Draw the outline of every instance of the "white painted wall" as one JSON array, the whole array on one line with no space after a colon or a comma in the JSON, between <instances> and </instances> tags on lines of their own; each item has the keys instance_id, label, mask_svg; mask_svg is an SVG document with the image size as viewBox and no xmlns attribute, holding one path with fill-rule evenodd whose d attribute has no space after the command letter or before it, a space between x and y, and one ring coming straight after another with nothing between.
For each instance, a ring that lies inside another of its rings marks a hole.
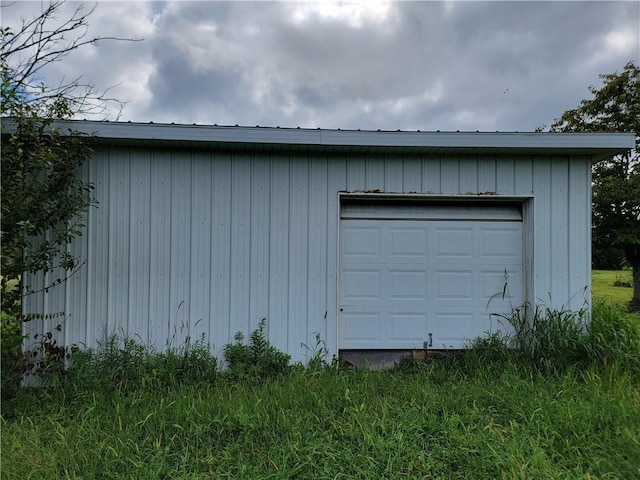
<instances>
[{"instance_id":1,"label":"white painted wall","mask_svg":"<svg viewBox=\"0 0 640 480\"><path fill-rule=\"evenodd\" d=\"M303 360L311 352L301 344L314 345L317 332L333 354L336 350L339 191L364 190L462 195L492 192L502 196L533 196L525 217L527 243L534 249L525 253L529 263L531 301L539 300L552 307L581 308L590 298L590 159L561 157L381 155L347 154L226 153L134 147L96 147L94 158L86 166L83 174L95 184L99 207L90 210L85 235L70 248L86 263L70 280L43 293L26 297L26 312L64 312L60 342L93 345L107 334L118 333L159 349L204 335L218 355L238 330L247 336L264 316L268 319L269 340L277 347L290 353L294 360ZM59 319L28 323L27 332L43 332L60 323ZM33 288L43 287L57 277L51 274L45 278L27 278Z\"/></svg>"}]
</instances>

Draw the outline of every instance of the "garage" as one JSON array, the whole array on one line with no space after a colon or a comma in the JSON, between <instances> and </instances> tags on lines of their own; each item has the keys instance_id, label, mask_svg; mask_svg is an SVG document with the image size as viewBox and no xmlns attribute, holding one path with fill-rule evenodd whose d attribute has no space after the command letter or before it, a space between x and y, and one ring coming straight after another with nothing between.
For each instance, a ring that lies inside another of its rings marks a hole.
<instances>
[{"instance_id":1,"label":"garage","mask_svg":"<svg viewBox=\"0 0 640 480\"><path fill-rule=\"evenodd\" d=\"M59 132L78 131L91 140L92 157L78 174L94 185L98 207L89 210L82 234L67 247L80 267L70 278L61 270L24 277L33 294L24 297L24 314L38 314L26 331L25 349L37 349L42 332L52 331L58 344L96 347L111 334L134 339L158 351L204 337L221 359L224 345L234 342L238 331L248 339L263 317L267 319L269 341L297 362L305 362L315 355L314 344L323 345L328 355L358 365L366 361L384 366L424 348L436 351L464 348L472 338L503 328L497 317L524 303L571 311L590 308L591 164L633 148L635 135L618 133L563 133L376 131L78 121L56 122ZM2 134L11 132L10 119L2 119Z\"/></svg>"},{"instance_id":2,"label":"garage","mask_svg":"<svg viewBox=\"0 0 640 480\"><path fill-rule=\"evenodd\" d=\"M473 338L505 327L499 315L507 313L524 302L523 217L521 204L498 202L442 202L398 201L388 202L346 201L341 205L340 224L339 309L339 349L346 350L436 349L440 350L465 348Z\"/></svg>"}]
</instances>

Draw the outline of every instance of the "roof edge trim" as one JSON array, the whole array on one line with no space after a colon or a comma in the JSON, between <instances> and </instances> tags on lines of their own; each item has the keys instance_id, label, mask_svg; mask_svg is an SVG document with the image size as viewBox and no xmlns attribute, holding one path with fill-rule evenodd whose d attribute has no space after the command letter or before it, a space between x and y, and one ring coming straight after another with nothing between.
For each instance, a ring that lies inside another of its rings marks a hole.
<instances>
[{"instance_id":1,"label":"roof edge trim","mask_svg":"<svg viewBox=\"0 0 640 480\"><path fill-rule=\"evenodd\" d=\"M132 144L139 142L184 142L237 144L249 146L254 145L323 147L416 148L447 148L471 150L480 149L528 149L535 150L550 149L570 152L575 149L584 152L592 149L598 158L623 152L635 148L635 133L610 133L484 132L448 132L341 130L291 128L166 124L77 120L54 121L53 127L62 131L73 131L94 137L98 141L126 142ZM2 118L2 133L12 132L16 123L10 118Z\"/></svg>"}]
</instances>

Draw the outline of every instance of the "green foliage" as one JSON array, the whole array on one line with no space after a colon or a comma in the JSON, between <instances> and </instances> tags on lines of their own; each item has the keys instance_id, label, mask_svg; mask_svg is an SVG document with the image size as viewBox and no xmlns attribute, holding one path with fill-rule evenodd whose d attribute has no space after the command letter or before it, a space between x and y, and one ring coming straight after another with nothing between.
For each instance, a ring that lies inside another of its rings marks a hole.
<instances>
[{"instance_id":1,"label":"green foliage","mask_svg":"<svg viewBox=\"0 0 640 480\"><path fill-rule=\"evenodd\" d=\"M394 371L346 371L337 369L297 370L275 382L246 382L220 375L215 382L155 382L152 369L140 375L117 370L122 363L132 369L146 354L139 347L112 342L106 361L111 365L97 380L87 381L76 356L67 381L50 390L24 391L9 413L3 404L1 447L3 478L289 478L312 479L357 478L639 478L640 420L638 413L638 386L640 370L614 360L578 366L565 372L543 372L516 357L483 363L464 355L438 360L408 363ZM500 347L493 338L483 345L490 350Z\"/></svg>"},{"instance_id":2,"label":"green foliage","mask_svg":"<svg viewBox=\"0 0 640 480\"><path fill-rule=\"evenodd\" d=\"M613 362L632 368L640 368L640 324L635 316L623 312L611 305L603 302L596 302L589 317L587 309L575 312L562 309L557 310L542 306L531 307L527 305L514 309L510 315L501 315L502 320L511 327L512 333L497 333L475 340L470 354L471 358L480 359L479 363L512 361L532 366L542 373L561 373L574 369Z\"/></svg>"},{"instance_id":3,"label":"green foliage","mask_svg":"<svg viewBox=\"0 0 640 480\"><path fill-rule=\"evenodd\" d=\"M636 147L634 151L617 156L610 160L597 163L593 168L593 239L594 265L610 268L620 268L620 260L623 255L634 271L634 293L629 307L640 310L640 89L640 68L631 61L624 67L623 72L601 75L603 86L599 89L589 87L593 98L582 101L576 109L568 110L550 126L552 131L576 132L636 132Z\"/></svg>"},{"instance_id":4,"label":"green foliage","mask_svg":"<svg viewBox=\"0 0 640 480\"><path fill-rule=\"evenodd\" d=\"M115 334L94 350L75 350L71 356L70 366L65 374L64 382L77 388L91 388L124 391L136 390L142 388L167 388L173 386L186 384L193 385L209 385L215 383L218 375L218 366L216 357L210 353L210 345L202 338L195 342L188 340L178 349L169 349L164 352L155 352L137 343L132 339L120 339Z\"/></svg>"},{"instance_id":5,"label":"green foliage","mask_svg":"<svg viewBox=\"0 0 640 480\"><path fill-rule=\"evenodd\" d=\"M620 270L625 264L625 256L623 250L612 246L612 245L603 243L603 239L594 237L592 245L592 268L599 270Z\"/></svg>"},{"instance_id":6,"label":"green foliage","mask_svg":"<svg viewBox=\"0 0 640 480\"><path fill-rule=\"evenodd\" d=\"M96 203L92 195L93 185L78 178L78 171L91 154L91 150L81 136L74 132L57 130L54 122L81 114L103 111L112 100L97 92L92 85L81 83L80 78L66 79L52 86L43 84L39 78L49 65L61 60L72 51L101 39L85 37L88 26L88 16L94 11L79 4L68 16L63 8L64 1L54 1L44 6L40 14L30 20L24 19L21 27L15 30L7 27L0 27L1 115L10 119L3 123L1 161L2 171L1 194L1 238L2 242L1 269L3 278L1 283L2 311L19 318L21 296L30 293L30 285L20 285L15 289L8 289L8 283L21 281L23 273L48 272L59 269L49 285L44 286L45 290L63 282L81 266L80 259L73 257L66 248L70 241L81 234L84 217L89 207Z\"/></svg>"},{"instance_id":7,"label":"green foliage","mask_svg":"<svg viewBox=\"0 0 640 480\"><path fill-rule=\"evenodd\" d=\"M464 363L471 364L475 367L482 365L487 366L497 365L501 366L515 360L519 360L521 352L512 350L510 339L499 332L494 332L485 336L474 339L469 350L464 355Z\"/></svg>"},{"instance_id":8,"label":"green foliage","mask_svg":"<svg viewBox=\"0 0 640 480\"><path fill-rule=\"evenodd\" d=\"M66 369L66 362L69 357L71 349L58 344L53 331L62 331L62 325L58 324L52 330L33 335L34 343L31 350L23 352L22 343L27 336L22 333L22 323L33 316L19 316L3 311L1 315L1 343L2 397L3 401L13 399L22 380L35 376L39 384L49 385L58 383L65 373ZM51 320L61 315L60 313L45 315L39 315L37 317Z\"/></svg>"},{"instance_id":9,"label":"green foliage","mask_svg":"<svg viewBox=\"0 0 640 480\"><path fill-rule=\"evenodd\" d=\"M593 352L598 361L604 363L615 363L635 368L640 369L640 316L622 312L619 308L602 301L597 301L593 307L591 320L589 327L588 341Z\"/></svg>"},{"instance_id":10,"label":"green foliage","mask_svg":"<svg viewBox=\"0 0 640 480\"><path fill-rule=\"evenodd\" d=\"M226 344L223 350L224 357L228 365L228 374L231 378L254 380L263 380L267 378L284 376L289 370L290 355L282 352L270 344L265 335L266 317L259 322L258 328L250 334L249 344L242 344L244 337L240 331L235 335L236 343Z\"/></svg>"},{"instance_id":11,"label":"green foliage","mask_svg":"<svg viewBox=\"0 0 640 480\"><path fill-rule=\"evenodd\" d=\"M0 317L0 347L1 357L0 370L1 374L0 381L0 389L3 402L15 396L19 387L21 375L23 371L26 360L22 352L22 342L24 337L21 328L21 323L15 316L3 311Z\"/></svg>"},{"instance_id":12,"label":"green foliage","mask_svg":"<svg viewBox=\"0 0 640 480\"><path fill-rule=\"evenodd\" d=\"M48 272L60 267L66 276L72 274L80 265L79 260L73 257L65 248L74 237L80 235L86 210L96 202L92 196L93 185L78 178L77 172L90 154L90 149L84 144L79 136L63 134L51 128L52 119L23 117L15 118L16 132L4 136L1 154L2 170L2 271L3 275L2 310L18 314L20 287L9 292L4 282L21 280L23 272ZM63 276L54 280L54 284L65 280ZM29 286L25 285L24 290L29 294Z\"/></svg>"},{"instance_id":13,"label":"green foliage","mask_svg":"<svg viewBox=\"0 0 640 480\"><path fill-rule=\"evenodd\" d=\"M220 375L204 339L167 354L158 354L132 341L112 337L94 351L74 352L67 376L52 389L22 390L16 400L2 407L2 478L486 478L637 478L640 474L640 422L637 385L640 380L638 319L608 305L596 304L588 331L580 337L592 360L573 362L562 353L553 358L550 344L575 350L577 332L565 323L576 319L567 312L541 310L539 335L569 335L573 340L551 338L535 343L547 345L546 363L536 365L527 353L509 348L502 337L493 335L479 341L468 353L418 362L404 362L393 371L298 368L276 382L253 382L249 376ZM241 353L254 346L256 352L268 352L263 321Z\"/></svg>"},{"instance_id":14,"label":"green foliage","mask_svg":"<svg viewBox=\"0 0 640 480\"><path fill-rule=\"evenodd\" d=\"M337 361L328 362L327 359L329 355L329 351L326 346L326 342L321 337L319 333L315 333L315 345L309 346L303 343L302 346L306 348L310 353L307 363L306 368L311 371L318 371L325 368L335 367Z\"/></svg>"},{"instance_id":15,"label":"green foliage","mask_svg":"<svg viewBox=\"0 0 640 480\"><path fill-rule=\"evenodd\" d=\"M1 357L3 398L8 398L15 393L13 388L26 370L35 370L40 377L56 380L64 370L68 349L57 344L51 332L42 332L38 351L31 355L20 355L21 324L39 315L23 315L21 305L23 296L34 292L30 284L23 284L24 273L55 272L49 283L43 286L45 291L65 281L82 266L81 259L75 257L66 249L70 241L81 234L88 207L97 204L92 194L93 185L78 178L78 171L91 154L91 150L81 136L73 132L61 132L55 128L55 121L99 109L110 101L102 95L97 95L92 85L82 84L79 78L63 81L53 86L42 85L38 77L50 63L59 61L71 51L94 42L92 38L85 38L88 16L93 11L84 12L81 5L66 19L59 16L64 2L53 1L42 8L42 13L31 20L23 20L22 27L16 30L0 26L1 117L10 117L10 121L3 122L1 159L1 261L0 301L3 317L3 332Z\"/></svg>"}]
</instances>

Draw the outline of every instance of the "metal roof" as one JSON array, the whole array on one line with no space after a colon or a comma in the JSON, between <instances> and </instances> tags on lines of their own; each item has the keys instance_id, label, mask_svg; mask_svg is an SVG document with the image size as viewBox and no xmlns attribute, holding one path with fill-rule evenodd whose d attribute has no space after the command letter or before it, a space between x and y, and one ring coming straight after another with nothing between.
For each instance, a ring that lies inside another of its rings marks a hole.
<instances>
[{"instance_id":1,"label":"metal roof","mask_svg":"<svg viewBox=\"0 0 640 480\"><path fill-rule=\"evenodd\" d=\"M440 153L475 154L480 153L542 155L551 154L591 156L595 160L606 158L635 148L635 133L621 133L463 132L345 130L293 128L170 124L74 120L56 122L54 126L62 131L72 130L91 136L95 143L113 145L166 146L214 150L238 149L299 151L303 152L404 153ZM3 130L11 130L12 123L10 119L2 118Z\"/></svg>"}]
</instances>

